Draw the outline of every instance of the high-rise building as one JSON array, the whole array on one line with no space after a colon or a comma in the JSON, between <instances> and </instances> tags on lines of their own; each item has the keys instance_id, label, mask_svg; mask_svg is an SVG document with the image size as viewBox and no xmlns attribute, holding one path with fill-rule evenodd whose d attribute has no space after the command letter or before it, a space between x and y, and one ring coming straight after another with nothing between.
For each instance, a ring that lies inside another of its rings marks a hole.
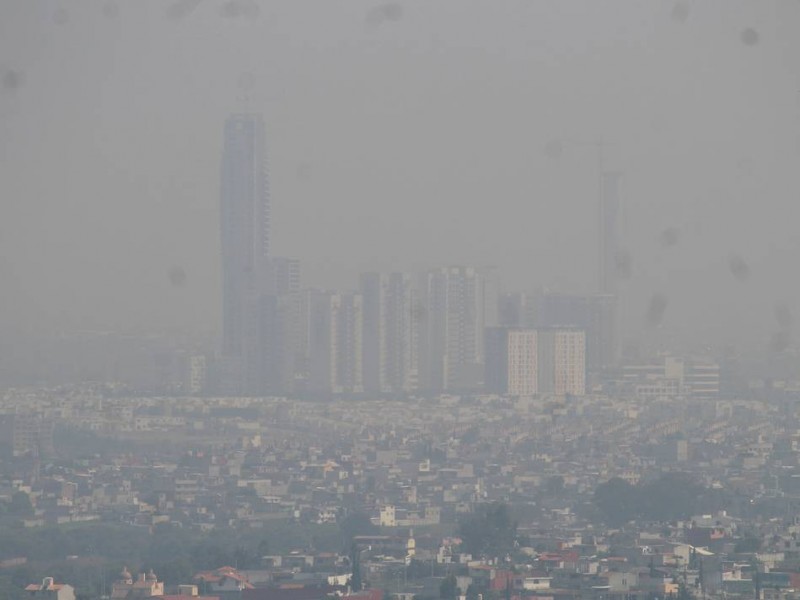
<instances>
[{"instance_id":1,"label":"high-rise building","mask_svg":"<svg viewBox=\"0 0 800 600\"><path fill-rule=\"evenodd\" d=\"M274 257L269 260L269 264L271 269L272 293L283 296L296 294L300 292L300 263L298 259L282 257Z\"/></svg>"},{"instance_id":2,"label":"high-rise building","mask_svg":"<svg viewBox=\"0 0 800 600\"><path fill-rule=\"evenodd\" d=\"M532 328L536 326L536 305L535 298L526 292L501 293L498 298L498 325L501 327L524 328Z\"/></svg>"},{"instance_id":3,"label":"high-rise building","mask_svg":"<svg viewBox=\"0 0 800 600\"><path fill-rule=\"evenodd\" d=\"M345 294L316 291L310 291L308 303L308 362L309 366L308 381L308 388L310 392L330 394L363 392L363 330L363 302L361 294L349 293Z\"/></svg>"},{"instance_id":4,"label":"high-rise building","mask_svg":"<svg viewBox=\"0 0 800 600\"><path fill-rule=\"evenodd\" d=\"M540 344L537 331L528 329L513 329L508 331L507 338L507 357L508 362L507 375L507 394L515 396L530 396L539 392L539 374L538 357Z\"/></svg>"},{"instance_id":5,"label":"high-rise building","mask_svg":"<svg viewBox=\"0 0 800 600\"><path fill-rule=\"evenodd\" d=\"M385 367L384 372L386 389L393 393L416 391L418 385L419 322L416 312L416 294L407 275L403 273L391 273L388 278L385 296Z\"/></svg>"},{"instance_id":6,"label":"high-rise building","mask_svg":"<svg viewBox=\"0 0 800 600\"><path fill-rule=\"evenodd\" d=\"M363 298L363 354L364 388L367 393L396 393L412 391L418 386L418 329L414 311L415 294L409 277L402 273L383 274L371 272L360 275L360 292Z\"/></svg>"},{"instance_id":7,"label":"high-rise building","mask_svg":"<svg viewBox=\"0 0 800 600\"><path fill-rule=\"evenodd\" d=\"M298 259L282 257L272 257L269 262L271 269L271 294L276 297L277 321L280 333L275 339L264 341L274 346L273 355L281 357L278 375L280 383L279 389L286 393L294 390L294 384L303 368L302 327L302 301L300 283L300 263Z\"/></svg>"},{"instance_id":8,"label":"high-rise building","mask_svg":"<svg viewBox=\"0 0 800 600\"><path fill-rule=\"evenodd\" d=\"M227 358L243 358L249 318L246 311L255 304L251 297L262 292L269 251L270 231L270 213L266 158L265 128L262 118L255 114L234 114L226 120L224 128L224 144L221 165L220 208L220 222L222 265L223 355Z\"/></svg>"},{"instance_id":9,"label":"high-rise building","mask_svg":"<svg viewBox=\"0 0 800 600\"><path fill-rule=\"evenodd\" d=\"M479 269L480 274L482 278L483 300L483 313L484 327L494 327L500 325L500 309L499 305L500 293L500 279L497 267L490 266Z\"/></svg>"},{"instance_id":10,"label":"high-rise building","mask_svg":"<svg viewBox=\"0 0 800 600\"><path fill-rule=\"evenodd\" d=\"M291 296L274 294L251 295L247 309L248 317L245 353L244 358L244 390L247 394L255 396L286 394L292 390L294 377L294 358L291 327L294 310Z\"/></svg>"},{"instance_id":11,"label":"high-rise building","mask_svg":"<svg viewBox=\"0 0 800 600\"><path fill-rule=\"evenodd\" d=\"M422 349L426 388L433 391L477 389L483 378L483 337L485 320L484 303L484 279L477 269L470 267L448 267L431 271L426 274L423 283L425 298L426 314Z\"/></svg>"},{"instance_id":12,"label":"high-rise building","mask_svg":"<svg viewBox=\"0 0 800 600\"><path fill-rule=\"evenodd\" d=\"M287 393L293 389L299 343L300 301L299 262L294 259L270 256L270 210L264 121L258 114L234 114L225 121L221 172L220 201L220 221L222 260L223 343L218 372L225 381L218 382L218 387L229 392L258 395Z\"/></svg>"},{"instance_id":13,"label":"high-rise building","mask_svg":"<svg viewBox=\"0 0 800 600\"><path fill-rule=\"evenodd\" d=\"M496 327L486 329L486 354L485 389L490 392L515 396L528 396L544 394L583 396L585 392L585 332L577 329L529 329Z\"/></svg>"},{"instance_id":14,"label":"high-rise building","mask_svg":"<svg viewBox=\"0 0 800 600\"><path fill-rule=\"evenodd\" d=\"M384 277L379 273L375 272L361 273L360 280L360 290L363 300L363 372L364 388L366 392L379 393L386 391L386 318L385 285Z\"/></svg>"},{"instance_id":15,"label":"high-rise building","mask_svg":"<svg viewBox=\"0 0 800 600\"><path fill-rule=\"evenodd\" d=\"M584 330L586 337L586 367L589 374L598 374L615 365L617 361L616 312L616 297L608 294L591 294L587 295L548 293L540 295L537 304L537 328L575 328Z\"/></svg>"},{"instance_id":16,"label":"high-rise building","mask_svg":"<svg viewBox=\"0 0 800 600\"><path fill-rule=\"evenodd\" d=\"M551 352L553 368L539 370L539 393L551 392L558 395L584 396L586 387L586 333L580 329L558 329L553 331L539 330L538 334L539 346L539 361L544 356L550 357Z\"/></svg>"},{"instance_id":17,"label":"high-rise building","mask_svg":"<svg viewBox=\"0 0 800 600\"><path fill-rule=\"evenodd\" d=\"M508 372L509 368L508 335L511 328L506 326L485 328L484 337L484 390L489 393L508 394Z\"/></svg>"}]
</instances>

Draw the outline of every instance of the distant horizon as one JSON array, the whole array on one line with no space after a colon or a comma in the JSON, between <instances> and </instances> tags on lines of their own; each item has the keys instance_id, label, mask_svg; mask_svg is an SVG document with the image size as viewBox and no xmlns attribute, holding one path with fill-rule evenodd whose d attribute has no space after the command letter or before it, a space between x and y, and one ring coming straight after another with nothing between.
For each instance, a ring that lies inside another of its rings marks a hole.
<instances>
[{"instance_id":1,"label":"distant horizon","mask_svg":"<svg viewBox=\"0 0 800 600\"><path fill-rule=\"evenodd\" d=\"M793 25L800 20L796 6L782 3L774 9L741 0L688 5L674 14L672 3L619 0L548 9L517 1L501 8L476 2L410 3L389 19L364 0L339 9L325 3L276 3L270 10L220 14L209 2L168 10L160 2L143 2L107 11L83 0L63 9L14 1L0 8L0 128L4 141L0 158L0 276L5 284L0 329L20 342L27 332L91 329L216 333L220 314L218 204L222 124L226 116L244 111L264 115L272 201L273 254L301 259L303 286L348 289L363 270L414 272L447 264L497 265L505 290L596 291L597 235L597 158L589 140L604 139L603 170L620 172L625 280L620 282L622 337L645 347L736 347L751 354L766 353L782 330L774 315L777 305L800 314L800 285L790 275L800 239L796 234L800 125L795 58L800 52ZM647 326L648 303L656 296L667 299L660 330Z\"/></svg>"}]
</instances>

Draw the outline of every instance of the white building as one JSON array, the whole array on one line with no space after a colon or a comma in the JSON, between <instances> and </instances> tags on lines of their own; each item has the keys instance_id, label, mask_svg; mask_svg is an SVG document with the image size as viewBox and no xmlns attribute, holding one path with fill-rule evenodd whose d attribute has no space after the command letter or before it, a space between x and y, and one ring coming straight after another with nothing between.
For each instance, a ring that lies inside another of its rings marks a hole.
<instances>
[{"instance_id":1,"label":"white building","mask_svg":"<svg viewBox=\"0 0 800 600\"><path fill-rule=\"evenodd\" d=\"M566 395L581 396L585 395L586 353L586 335L583 330L575 329L560 329L553 332L554 374L554 392L558 395Z\"/></svg>"},{"instance_id":2,"label":"white building","mask_svg":"<svg viewBox=\"0 0 800 600\"><path fill-rule=\"evenodd\" d=\"M485 383L488 391L516 396L530 396L541 394L584 396L586 387L586 335L582 329L526 329L488 328L486 335L486 364Z\"/></svg>"},{"instance_id":3,"label":"white building","mask_svg":"<svg viewBox=\"0 0 800 600\"><path fill-rule=\"evenodd\" d=\"M41 584L31 584L25 587L26 597L39 600L75 600L74 588L67 584L63 584L55 583L53 577L45 577Z\"/></svg>"},{"instance_id":4,"label":"white building","mask_svg":"<svg viewBox=\"0 0 800 600\"><path fill-rule=\"evenodd\" d=\"M514 396L532 396L538 392L538 354L537 331L528 329L509 330L507 342L508 346L507 393Z\"/></svg>"}]
</instances>

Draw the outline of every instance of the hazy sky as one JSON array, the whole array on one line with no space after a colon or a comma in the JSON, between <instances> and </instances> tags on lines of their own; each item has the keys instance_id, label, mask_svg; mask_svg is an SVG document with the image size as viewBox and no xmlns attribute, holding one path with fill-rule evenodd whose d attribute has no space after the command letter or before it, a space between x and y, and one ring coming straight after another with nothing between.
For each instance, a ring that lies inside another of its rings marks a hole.
<instances>
[{"instance_id":1,"label":"hazy sky","mask_svg":"<svg viewBox=\"0 0 800 600\"><path fill-rule=\"evenodd\" d=\"M264 114L268 130L275 253L302 259L306 285L350 286L362 269L410 269L451 263L500 265L506 288L590 291L596 283L596 159L590 141L603 137L607 167L625 172L622 190L633 273L625 285L625 322L633 335L644 323L649 299L660 292L667 300L660 337L691 342L764 344L786 318L776 319L776 303L800 315L800 204L800 0L707 0L691 2L644 0L412 0L388 4L355 0L222 1L218 0L2 0L0 12L0 329L17 331L88 328L217 330L219 321L218 196L222 125L227 114L244 108L242 85L252 88L247 106ZM173 286L167 274L172 266L185 269L186 283ZM747 269L731 273L731 257L740 257ZM544 150L561 139L561 154Z\"/></svg>"}]
</instances>

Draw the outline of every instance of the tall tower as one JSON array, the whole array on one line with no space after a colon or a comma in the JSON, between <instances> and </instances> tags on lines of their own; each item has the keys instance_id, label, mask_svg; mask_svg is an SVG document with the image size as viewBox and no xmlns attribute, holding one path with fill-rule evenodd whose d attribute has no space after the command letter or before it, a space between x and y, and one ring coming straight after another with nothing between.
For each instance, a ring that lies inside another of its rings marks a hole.
<instances>
[{"instance_id":1,"label":"tall tower","mask_svg":"<svg viewBox=\"0 0 800 600\"><path fill-rule=\"evenodd\" d=\"M233 114L226 120L224 128L224 144L221 164L220 221L222 264L223 356L230 358L241 358L245 351L245 334L248 327L248 306L253 306L253 296L263 291L267 279L270 233L270 214L264 124L260 114Z\"/></svg>"}]
</instances>

